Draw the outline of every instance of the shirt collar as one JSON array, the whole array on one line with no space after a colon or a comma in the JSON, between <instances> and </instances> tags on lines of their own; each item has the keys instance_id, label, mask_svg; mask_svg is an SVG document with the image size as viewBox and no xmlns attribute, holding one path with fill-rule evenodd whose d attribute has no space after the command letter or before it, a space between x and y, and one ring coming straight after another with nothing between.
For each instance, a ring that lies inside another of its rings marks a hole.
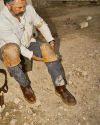
<instances>
[{"instance_id":1,"label":"shirt collar","mask_svg":"<svg viewBox=\"0 0 100 125\"><path fill-rule=\"evenodd\" d=\"M1 14L2 14L7 18L11 21L10 22L14 24L16 21L19 22L17 18L16 18L11 14L6 6L3 6L5 7L1 10ZM22 17L20 18L24 18L25 16L25 12Z\"/></svg>"}]
</instances>

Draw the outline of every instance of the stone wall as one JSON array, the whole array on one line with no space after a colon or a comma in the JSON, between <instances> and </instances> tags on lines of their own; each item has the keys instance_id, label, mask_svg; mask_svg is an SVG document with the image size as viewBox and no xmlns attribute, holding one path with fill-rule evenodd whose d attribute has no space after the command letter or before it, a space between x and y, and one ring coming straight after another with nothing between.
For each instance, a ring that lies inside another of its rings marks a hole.
<instances>
[{"instance_id":1,"label":"stone wall","mask_svg":"<svg viewBox=\"0 0 100 125\"><path fill-rule=\"evenodd\" d=\"M46 6L47 2L47 0L32 0L32 5L35 7L39 7Z\"/></svg>"}]
</instances>

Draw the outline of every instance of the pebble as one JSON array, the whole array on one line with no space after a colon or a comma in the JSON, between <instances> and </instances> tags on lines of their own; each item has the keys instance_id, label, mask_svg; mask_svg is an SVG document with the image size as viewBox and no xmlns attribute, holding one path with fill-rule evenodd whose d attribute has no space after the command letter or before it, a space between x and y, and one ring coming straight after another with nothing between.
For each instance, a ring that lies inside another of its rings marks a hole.
<instances>
[{"instance_id":1,"label":"pebble","mask_svg":"<svg viewBox=\"0 0 100 125\"><path fill-rule=\"evenodd\" d=\"M69 109L64 108L64 111L67 111Z\"/></svg>"},{"instance_id":2,"label":"pebble","mask_svg":"<svg viewBox=\"0 0 100 125\"><path fill-rule=\"evenodd\" d=\"M77 124L80 125L80 122Z\"/></svg>"},{"instance_id":3,"label":"pebble","mask_svg":"<svg viewBox=\"0 0 100 125\"><path fill-rule=\"evenodd\" d=\"M58 115L60 116L61 114L59 111Z\"/></svg>"},{"instance_id":4,"label":"pebble","mask_svg":"<svg viewBox=\"0 0 100 125\"><path fill-rule=\"evenodd\" d=\"M45 120L49 121L49 117L48 119Z\"/></svg>"},{"instance_id":5,"label":"pebble","mask_svg":"<svg viewBox=\"0 0 100 125\"><path fill-rule=\"evenodd\" d=\"M36 115L36 113L33 113L33 117L37 116Z\"/></svg>"},{"instance_id":6,"label":"pebble","mask_svg":"<svg viewBox=\"0 0 100 125\"><path fill-rule=\"evenodd\" d=\"M18 110L14 109L12 110L15 112Z\"/></svg>"},{"instance_id":7,"label":"pebble","mask_svg":"<svg viewBox=\"0 0 100 125\"><path fill-rule=\"evenodd\" d=\"M30 125L34 125L34 121L33 120L30 124Z\"/></svg>"},{"instance_id":8,"label":"pebble","mask_svg":"<svg viewBox=\"0 0 100 125\"><path fill-rule=\"evenodd\" d=\"M27 117L24 117L24 119L27 119Z\"/></svg>"},{"instance_id":9,"label":"pebble","mask_svg":"<svg viewBox=\"0 0 100 125\"><path fill-rule=\"evenodd\" d=\"M29 107L27 104L26 106L27 110Z\"/></svg>"},{"instance_id":10,"label":"pebble","mask_svg":"<svg viewBox=\"0 0 100 125\"><path fill-rule=\"evenodd\" d=\"M85 116L84 118L83 116L83 120L86 120Z\"/></svg>"},{"instance_id":11,"label":"pebble","mask_svg":"<svg viewBox=\"0 0 100 125\"><path fill-rule=\"evenodd\" d=\"M97 54L100 52L97 50L93 51Z\"/></svg>"},{"instance_id":12,"label":"pebble","mask_svg":"<svg viewBox=\"0 0 100 125\"><path fill-rule=\"evenodd\" d=\"M6 112L5 114L6 118L9 114L9 112Z\"/></svg>"},{"instance_id":13,"label":"pebble","mask_svg":"<svg viewBox=\"0 0 100 125\"><path fill-rule=\"evenodd\" d=\"M10 125L16 125L17 120L16 119L12 119L10 123Z\"/></svg>"},{"instance_id":14,"label":"pebble","mask_svg":"<svg viewBox=\"0 0 100 125\"><path fill-rule=\"evenodd\" d=\"M5 105L2 105L2 108L0 105L0 113L2 113L5 108Z\"/></svg>"},{"instance_id":15,"label":"pebble","mask_svg":"<svg viewBox=\"0 0 100 125\"><path fill-rule=\"evenodd\" d=\"M30 125L28 123L24 123L24 125Z\"/></svg>"},{"instance_id":16,"label":"pebble","mask_svg":"<svg viewBox=\"0 0 100 125\"><path fill-rule=\"evenodd\" d=\"M87 20L91 20L92 18L92 16L88 16L87 19Z\"/></svg>"},{"instance_id":17,"label":"pebble","mask_svg":"<svg viewBox=\"0 0 100 125\"><path fill-rule=\"evenodd\" d=\"M74 83L70 80L67 82L70 84Z\"/></svg>"},{"instance_id":18,"label":"pebble","mask_svg":"<svg viewBox=\"0 0 100 125\"><path fill-rule=\"evenodd\" d=\"M27 113L29 114L30 112L28 109Z\"/></svg>"},{"instance_id":19,"label":"pebble","mask_svg":"<svg viewBox=\"0 0 100 125\"><path fill-rule=\"evenodd\" d=\"M24 106L20 106L19 109L22 109L23 107Z\"/></svg>"},{"instance_id":20,"label":"pebble","mask_svg":"<svg viewBox=\"0 0 100 125\"><path fill-rule=\"evenodd\" d=\"M47 91L43 90L43 94L44 93Z\"/></svg>"},{"instance_id":21,"label":"pebble","mask_svg":"<svg viewBox=\"0 0 100 125\"><path fill-rule=\"evenodd\" d=\"M83 76L87 76L88 75L87 71L80 69L82 68L80 68L75 69L79 72L81 72ZM78 74L77 73L77 75L78 75Z\"/></svg>"},{"instance_id":22,"label":"pebble","mask_svg":"<svg viewBox=\"0 0 100 125\"><path fill-rule=\"evenodd\" d=\"M79 24L81 28L89 27L88 26L88 22L83 22Z\"/></svg>"},{"instance_id":23,"label":"pebble","mask_svg":"<svg viewBox=\"0 0 100 125\"><path fill-rule=\"evenodd\" d=\"M87 71L82 71L82 75L84 76L87 76Z\"/></svg>"},{"instance_id":24,"label":"pebble","mask_svg":"<svg viewBox=\"0 0 100 125\"><path fill-rule=\"evenodd\" d=\"M45 77L44 82L47 82L47 79Z\"/></svg>"},{"instance_id":25,"label":"pebble","mask_svg":"<svg viewBox=\"0 0 100 125\"><path fill-rule=\"evenodd\" d=\"M59 108L59 109L63 109L63 106L62 106L60 107Z\"/></svg>"},{"instance_id":26,"label":"pebble","mask_svg":"<svg viewBox=\"0 0 100 125\"><path fill-rule=\"evenodd\" d=\"M14 100L15 104L19 104L20 101L22 101L18 98L15 98Z\"/></svg>"}]
</instances>

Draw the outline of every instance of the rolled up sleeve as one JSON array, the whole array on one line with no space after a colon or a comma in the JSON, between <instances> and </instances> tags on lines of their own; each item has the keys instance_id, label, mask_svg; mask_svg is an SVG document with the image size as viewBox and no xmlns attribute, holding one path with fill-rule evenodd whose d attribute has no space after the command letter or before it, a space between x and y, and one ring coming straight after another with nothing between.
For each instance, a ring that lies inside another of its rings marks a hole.
<instances>
[{"instance_id":1,"label":"rolled up sleeve","mask_svg":"<svg viewBox=\"0 0 100 125\"><path fill-rule=\"evenodd\" d=\"M29 7L30 5L30 9L31 11L30 12L33 18L33 22L35 27L38 28L38 29L44 37L45 38L47 42L49 42L55 39L53 38L50 30L48 26L44 20L38 15L33 7L32 8L30 4Z\"/></svg>"}]
</instances>

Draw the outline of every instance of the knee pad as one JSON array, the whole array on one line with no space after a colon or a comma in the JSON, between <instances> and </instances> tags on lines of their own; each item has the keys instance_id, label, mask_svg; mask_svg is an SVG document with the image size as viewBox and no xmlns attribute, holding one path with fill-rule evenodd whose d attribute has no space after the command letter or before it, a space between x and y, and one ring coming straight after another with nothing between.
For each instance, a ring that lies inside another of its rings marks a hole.
<instances>
[{"instance_id":1,"label":"knee pad","mask_svg":"<svg viewBox=\"0 0 100 125\"><path fill-rule=\"evenodd\" d=\"M6 66L11 67L15 66L19 64L21 60L20 59L20 54L17 44L13 43L8 43L4 45L1 49L3 60L3 61L5 65Z\"/></svg>"},{"instance_id":2,"label":"knee pad","mask_svg":"<svg viewBox=\"0 0 100 125\"><path fill-rule=\"evenodd\" d=\"M50 44L48 43L43 43L40 47L44 61L45 62L52 62L57 60L57 56L55 54L54 50Z\"/></svg>"}]
</instances>

